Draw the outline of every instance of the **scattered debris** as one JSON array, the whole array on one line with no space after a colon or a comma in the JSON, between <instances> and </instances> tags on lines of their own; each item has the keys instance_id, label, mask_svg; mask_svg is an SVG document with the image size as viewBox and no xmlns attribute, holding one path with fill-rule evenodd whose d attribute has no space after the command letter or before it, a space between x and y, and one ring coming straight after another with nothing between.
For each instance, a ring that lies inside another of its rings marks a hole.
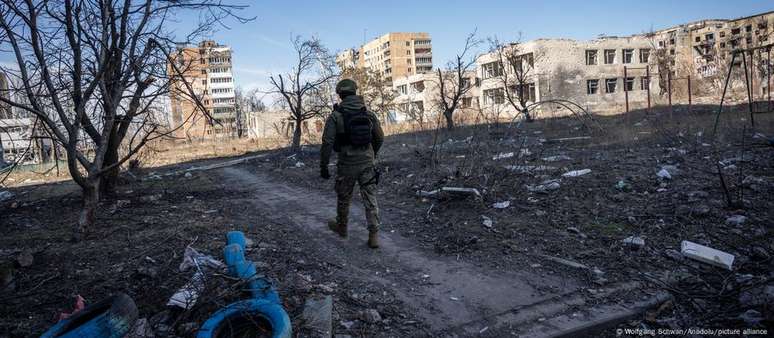
<instances>
[{"instance_id":1,"label":"scattered debris","mask_svg":"<svg viewBox=\"0 0 774 338\"><path fill-rule=\"evenodd\" d=\"M686 257L706 263L724 268L728 270L732 270L732 265L735 257L732 255L725 252L688 241L682 241L681 246L681 252Z\"/></svg>"},{"instance_id":2,"label":"scattered debris","mask_svg":"<svg viewBox=\"0 0 774 338\"><path fill-rule=\"evenodd\" d=\"M623 180L619 180L616 184L615 187L616 189L624 192L628 192L632 191L632 187L630 184Z\"/></svg>"},{"instance_id":3,"label":"scattered debris","mask_svg":"<svg viewBox=\"0 0 774 338\"><path fill-rule=\"evenodd\" d=\"M628 245L636 248L640 248L644 246L645 245L645 241L642 237L636 236L631 236L622 240L622 242L626 245Z\"/></svg>"},{"instance_id":4,"label":"scattered debris","mask_svg":"<svg viewBox=\"0 0 774 338\"><path fill-rule=\"evenodd\" d=\"M725 222L732 225L738 226L742 224L746 221L747 217L743 215L732 215L727 218Z\"/></svg>"},{"instance_id":5,"label":"scattered debris","mask_svg":"<svg viewBox=\"0 0 774 338\"><path fill-rule=\"evenodd\" d=\"M145 195L140 197L140 201L145 202L155 202L161 199L163 195L159 194L153 194L151 195Z\"/></svg>"},{"instance_id":6,"label":"scattered debris","mask_svg":"<svg viewBox=\"0 0 774 338\"><path fill-rule=\"evenodd\" d=\"M13 198L14 194L9 191L5 190L1 190L3 191L0 191L0 202L3 202L12 198Z\"/></svg>"},{"instance_id":7,"label":"scattered debris","mask_svg":"<svg viewBox=\"0 0 774 338\"><path fill-rule=\"evenodd\" d=\"M745 312L739 315L738 318L742 320L748 325L752 326L756 326L761 323L760 322L764 320L764 318L762 314L758 311L756 310L750 309Z\"/></svg>"},{"instance_id":8,"label":"scattered debris","mask_svg":"<svg viewBox=\"0 0 774 338\"><path fill-rule=\"evenodd\" d=\"M656 175L660 178L662 179L671 180L672 178L671 174L665 169L662 169L658 171Z\"/></svg>"},{"instance_id":9,"label":"scattered debris","mask_svg":"<svg viewBox=\"0 0 774 338\"><path fill-rule=\"evenodd\" d=\"M297 168L301 168L305 166L305 164L303 162L299 161L297 162L296 162L294 166Z\"/></svg>"},{"instance_id":10,"label":"scattered debris","mask_svg":"<svg viewBox=\"0 0 774 338\"><path fill-rule=\"evenodd\" d=\"M556 190L560 188L560 180L554 179L548 180L542 182L538 185L526 185L527 190L531 192L544 193L551 191Z\"/></svg>"},{"instance_id":11,"label":"scattered debris","mask_svg":"<svg viewBox=\"0 0 774 338\"><path fill-rule=\"evenodd\" d=\"M483 220L482 223L485 227L490 228L492 228L493 224L493 222L491 218L484 215L481 216Z\"/></svg>"},{"instance_id":12,"label":"scattered debris","mask_svg":"<svg viewBox=\"0 0 774 338\"><path fill-rule=\"evenodd\" d=\"M445 187L430 191L421 190L416 193L420 197L437 197L440 193L444 192L452 194L465 195L475 195L477 198L482 196L478 189L472 188L450 187Z\"/></svg>"},{"instance_id":13,"label":"scattered debris","mask_svg":"<svg viewBox=\"0 0 774 338\"><path fill-rule=\"evenodd\" d=\"M374 324L382 321L382 318L380 314L377 310L373 309L369 309L362 312L361 311L360 317L364 322Z\"/></svg>"},{"instance_id":14,"label":"scattered debris","mask_svg":"<svg viewBox=\"0 0 774 338\"><path fill-rule=\"evenodd\" d=\"M525 174L537 171L548 171L558 169L552 166L538 165L537 166L533 165L506 165L505 169Z\"/></svg>"},{"instance_id":15,"label":"scattered debris","mask_svg":"<svg viewBox=\"0 0 774 338\"><path fill-rule=\"evenodd\" d=\"M567 172L561 175L564 177L577 177L585 175L591 172L591 169L584 169L580 170L575 170Z\"/></svg>"},{"instance_id":16,"label":"scattered debris","mask_svg":"<svg viewBox=\"0 0 774 338\"><path fill-rule=\"evenodd\" d=\"M499 160L514 157L515 153L513 152L510 152L506 153L500 153L492 157L494 158L491 159L495 160Z\"/></svg>"},{"instance_id":17,"label":"scattered debris","mask_svg":"<svg viewBox=\"0 0 774 338\"><path fill-rule=\"evenodd\" d=\"M548 162L567 161L572 160L572 158L566 155L553 155L555 156L550 156L542 158L543 161Z\"/></svg>"},{"instance_id":18,"label":"scattered debris","mask_svg":"<svg viewBox=\"0 0 774 338\"><path fill-rule=\"evenodd\" d=\"M544 258L556 263L570 267L578 269L582 269L585 270L589 269L589 267L583 264L573 261L557 257L546 255L540 255Z\"/></svg>"},{"instance_id":19,"label":"scattered debris","mask_svg":"<svg viewBox=\"0 0 774 338\"><path fill-rule=\"evenodd\" d=\"M583 140L587 140L592 138L589 136L581 136L579 137L572 137L560 138L548 140L548 142L561 142L568 141Z\"/></svg>"},{"instance_id":20,"label":"scattered debris","mask_svg":"<svg viewBox=\"0 0 774 338\"><path fill-rule=\"evenodd\" d=\"M568 227L566 230L571 233L576 234L581 234L581 231L576 227Z\"/></svg>"},{"instance_id":21,"label":"scattered debris","mask_svg":"<svg viewBox=\"0 0 774 338\"><path fill-rule=\"evenodd\" d=\"M326 296L320 299L307 299L304 305L302 316L305 327L314 331L322 337L329 337L333 334L332 325L332 315L333 301L331 296Z\"/></svg>"},{"instance_id":22,"label":"scattered debris","mask_svg":"<svg viewBox=\"0 0 774 338\"><path fill-rule=\"evenodd\" d=\"M350 330L355 324L355 322L353 321L340 321L340 325L347 330Z\"/></svg>"},{"instance_id":23,"label":"scattered debris","mask_svg":"<svg viewBox=\"0 0 774 338\"><path fill-rule=\"evenodd\" d=\"M204 275L201 271L197 270L192 277L190 281L172 295L167 303L167 306L173 306L182 308L188 310L194 306L201 292L203 291L205 286L204 281Z\"/></svg>"},{"instance_id":24,"label":"scattered debris","mask_svg":"<svg viewBox=\"0 0 774 338\"><path fill-rule=\"evenodd\" d=\"M189 178L189 179L193 177L192 173L190 172L185 172L184 176L185 178Z\"/></svg>"},{"instance_id":25,"label":"scattered debris","mask_svg":"<svg viewBox=\"0 0 774 338\"><path fill-rule=\"evenodd\" d=\"M511 200L505 200L507 201L497 202L492 205L493 208L498 209L504 209L509 207L511 202L509 201Z\"/></svg>"},{"instance_id":26,"label":"scattered debris","mask_svg":"<svg viewBox=\"0 0 774 338\"><path fill-rule=\"evenodd\" d=\"M209 255L205 255L200 253L191 246L187 246L185 250L183 260L179 267L179 271L183 272L186 271L192 267L197 267L197 271L203 267L207 267L219 270L225 268L225 264Z\"/></svg>"}]
</instances>

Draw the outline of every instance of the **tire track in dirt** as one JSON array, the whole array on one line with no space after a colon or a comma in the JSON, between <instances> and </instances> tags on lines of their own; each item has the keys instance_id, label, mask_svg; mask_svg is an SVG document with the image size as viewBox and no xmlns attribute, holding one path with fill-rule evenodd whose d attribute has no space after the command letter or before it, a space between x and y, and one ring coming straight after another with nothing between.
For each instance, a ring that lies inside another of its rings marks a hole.
<instances>
[{"instance_id":1,"label":"tire track in dirt","mask_svg":"<svg viewBox=\"0 0 774 338\"><path fill-rule=\"evenodd\" d=\"M223 177L223 185L229 189L254 192L254 205L262 214L288 219L300 230L308 233L309 245L306 249L318 251L320 255L345 262L353 277L368 280L392 289L403 302L412 308L405 311L419 314L433 330L438 331L525 306L572 291L578 287L574 281L552 276L541 276L521 271L495 271L434 254L418 248L408 239L396 234L383 231L380 235L381 248L377 250L366 248L365 241L368 232L363 225L364 216L360 202L353 202L350 220L349 239L342 240L327 229L326 223L335 213L335 196L332 190L329 195L310 189L293 186L284 182L277 182L264 173L250 171L240 166L219 169L217 173ZM551 286L557 293L539 293L538 286L542 291ZM390 223L389 215L382 214L382 223Z\"/></svg>"}]
</instances>

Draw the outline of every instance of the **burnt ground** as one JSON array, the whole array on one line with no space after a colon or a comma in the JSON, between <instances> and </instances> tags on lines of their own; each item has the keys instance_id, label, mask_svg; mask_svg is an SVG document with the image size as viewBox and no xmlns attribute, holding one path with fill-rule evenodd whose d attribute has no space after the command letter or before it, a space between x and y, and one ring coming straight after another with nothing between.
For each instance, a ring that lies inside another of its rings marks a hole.
<instances>
[{"instance_id":1,"label":"burnt ground","mask_svg":"<svg viewBox=\"0 0 774 338\"><path fill-rule=\"evenodd\" d=\"M652 311L621 323L619 328L767 328L772 322L772 294L763 288L773 282L771 234L774 184L774 150L755 134L774 135L772 114L757 115L754 133L745 113L725 113L713 138L713 111L699 107L690 112L639 112L613 117L598 117L593 125L570 118L541 120L531 123L462 127L452 132L420 132L389 136L378 164L383 171L379 192L383 219L384 247L376 252L366 249L362 210L355 208L349 240L341 240L326 232L324 221L335 213L332 183L318 178L317 147L312 146L296 156L279 149L243 164L184 175L153 175L201 163L149 169L128 178L116 196L106 199L98 224L81 243L68 243L71 226L77 219L79 192L70 182L14 188L15 198L2 204L0 256L10 262L25 252L33 255L30 267L13 263L13 284L0 293L0 335L19 336L37 335L53 324L56 314L71 310L75 294L93 302L118 291L130 294L156 330L187 337L214 310L240 297L238 285L227 277L214 274L207 279L208 290L191 311L170 311L163 304L192 274L177 270L186 245L220 259L226 230L241 229L255 242L248 255L277 287L297 331L303 335L301 312L305 299L326 295L334 296L334 332L356 336L519 335L520 327L490 326L488 320L538 302L578 292L591 298L618 283L640 281L643 291L614 295L611 299L641 298L665 289L673 298ZM735 254L733 272L687 259L679 254L683 239ZM427 197L416 196L418 191L430 191L443 187L477 188L481 198L444 193ZM540 183L559 178L557 190L532 192ZM646 243L641 249L623 244L623 238L640 235ZM587 268L573 268L550 261L549 255L583 264ZM586 169L592 172L578 177L561 177L564 172ZM725 195L717 170L721 169L729 193ZM656 176L665 165L671 180ZM362 314L376 309L381 321ZM507 208L494 208L493 203L510 201ZM515 156L494 160L494 156L513 152ZM573 316L583 308L569 308Z\"/></svg>"}]
</instances>

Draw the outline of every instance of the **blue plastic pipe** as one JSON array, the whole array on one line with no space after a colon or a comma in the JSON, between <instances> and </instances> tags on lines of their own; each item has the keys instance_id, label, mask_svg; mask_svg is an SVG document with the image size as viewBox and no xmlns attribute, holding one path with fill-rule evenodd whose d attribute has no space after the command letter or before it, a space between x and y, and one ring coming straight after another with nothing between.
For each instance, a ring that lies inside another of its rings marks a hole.
<instances>
[{"instance_id":1,"label":"blue plastic pipe","mask_svg":"<svg viewBox=\"0 0 774 338\"><path fill-rule=\"evenodd\" d=\"M293 335L289 317L282 306L278 293L266 279L257 275L257 271L253 262L245 259L244 253L246 244L246 239L243 233L239 231L231 231L226 234L227 244L224 248L224 258L230 275L246 280L248 284L248 288L252 295L251 299L235 302L220 310L206 321L197 334L197 338L213 338L223 324L243 316L259 316L268 320L272 330L272 338L289 338Z\"/></svg>"}]
</instances>

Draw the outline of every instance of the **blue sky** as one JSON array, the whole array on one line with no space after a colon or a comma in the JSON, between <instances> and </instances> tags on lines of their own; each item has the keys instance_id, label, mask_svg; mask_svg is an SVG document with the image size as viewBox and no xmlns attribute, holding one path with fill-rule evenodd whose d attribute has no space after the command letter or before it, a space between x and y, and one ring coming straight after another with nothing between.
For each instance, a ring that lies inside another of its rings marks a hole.
<instances>
[{"instance_id":1,"label":"blue sky","mask_svg":"<svg viewBox=\"0 0 774 338\"><path fill-rule=\"evenodd\" d=\"M444 65L461 46L466 35L476 28L480 37L496 36L503 40L517 39L520 33L524 40L539 38L560 38L591 39L601 34L614 35L628 35L707 18L734 18L774 10L774 2L736 0L714 1L685 0L597 1L543 1L539 0L525 1L452 0L446 1L415 0L375 1L303 1L299 0L271 1L245 1L234 2L251 5L241 14L256 17L255 21L244 24L233 23L230 29L220 29L212 35L213 39L232 46L234 53L233 59L236 84L245 88L266 87L268 75L288 70L292 64L292 52L289 40L292 35L318 36L333 52L363 43L364 33L368 40L389 31L422 31L430 33L433 42L434 66ZM184 31L186 25L181 23L179 30Z\"/></svg>"}]
</instances>

